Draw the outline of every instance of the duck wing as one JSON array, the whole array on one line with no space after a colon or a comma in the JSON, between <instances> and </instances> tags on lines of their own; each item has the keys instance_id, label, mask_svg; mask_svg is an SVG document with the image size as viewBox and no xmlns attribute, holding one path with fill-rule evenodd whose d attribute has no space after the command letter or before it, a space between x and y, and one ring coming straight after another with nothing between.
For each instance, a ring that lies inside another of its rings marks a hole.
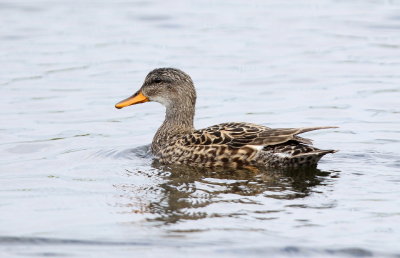
<instances>
[{"instance_id":1,"label":"duck wing","mask_svg":"<svg viewBox=\"0 0 400 258\"><path fill-rule=\"evenodd\" d=\"M303 138L298 136L299 134L315 130L333 128L337 128L332 126L320 127L286 128L278 128L274 129L264 126L250 123L238 122L232 122L230 123L226 123L215 125L202 129L194 131L192 134L188 135L183 138L183 145L225 145L234 148L241 148L247 145L256 146L271 146L293 141L308 144L312 144L310 139Z\"/></svg>"}]
</instances>

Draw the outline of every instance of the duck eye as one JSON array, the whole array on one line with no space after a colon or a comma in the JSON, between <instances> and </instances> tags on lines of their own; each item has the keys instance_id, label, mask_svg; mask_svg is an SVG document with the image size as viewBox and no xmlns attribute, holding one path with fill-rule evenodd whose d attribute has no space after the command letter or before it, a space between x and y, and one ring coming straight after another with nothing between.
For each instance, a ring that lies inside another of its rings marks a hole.
<instances>
[{"instance_id":1,"label":"duck eye","mask_svg":"<svg viewBox=\"0 0 400 258\"><path fill-rule=\"evenodd\" d=\"M157 78L153 80L155 81L153 82L157 83L161 83L162 80L158 78Z\"/></svg>"}]
</instances>

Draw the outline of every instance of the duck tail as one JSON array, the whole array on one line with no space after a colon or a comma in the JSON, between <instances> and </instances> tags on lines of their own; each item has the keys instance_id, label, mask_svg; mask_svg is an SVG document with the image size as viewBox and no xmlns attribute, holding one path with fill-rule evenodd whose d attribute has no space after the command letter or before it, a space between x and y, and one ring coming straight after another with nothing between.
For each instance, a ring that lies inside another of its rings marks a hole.
<instances>
[{"instance_id":1,"label":"duck tail","mask_svg":"<svg viewBox=\"0 0 400 258\"><path fill-rule=\"evenodd\" d=\"M300 167L307 166L316 166L318 162L324 155L337 152L337 150L321 150L317 149L315 150L310 152L304 153L299 154L292 157L291 158L296 165L297 163L297 166L302 166Z\"/></svg>"}]
</instances>

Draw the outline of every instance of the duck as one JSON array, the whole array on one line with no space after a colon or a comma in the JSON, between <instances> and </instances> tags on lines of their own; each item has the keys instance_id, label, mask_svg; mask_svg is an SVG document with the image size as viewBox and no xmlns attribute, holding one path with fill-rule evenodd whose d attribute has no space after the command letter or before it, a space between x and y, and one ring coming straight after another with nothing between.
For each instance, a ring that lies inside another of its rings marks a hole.
<instances>
[{"instance_id":1,"label":"duck","mask_svg":"<svg viewBox=\"0 0 400 258\"><path fill-rule=\"evenodd\" d=\"M194 84L190 76L181 70L174 68L157 68L148 73L140 89L131 96L119 102L114 106L118 109L150 101L162 104L166 109L164 121L155 134L151 144L151 152L156 160L163 165L185 165L193 167L246 169L246 168L287 169L293 168L316 167L318 162L324 155L337 152L335 150L322 150L312 146L312 140L298 136L307 132L321 129L338 128L334 126L327 126L292 128L270 128L266 126L245 122L228 122L215 125L202 129L195 129L194 124L195 107L197 98Z\"/></svg>"}]
</instances>

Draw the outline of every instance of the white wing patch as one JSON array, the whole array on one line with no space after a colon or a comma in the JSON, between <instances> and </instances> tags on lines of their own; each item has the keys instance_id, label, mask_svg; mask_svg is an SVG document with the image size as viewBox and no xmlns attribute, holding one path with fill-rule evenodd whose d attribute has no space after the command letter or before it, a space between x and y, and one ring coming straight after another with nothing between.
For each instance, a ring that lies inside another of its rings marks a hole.
<instances>
[{"instance_id":1,"label":"white wing patch","mask_svg":"<svg viewBox=\"0 0 400 258\"><path fill-rule=\"evenodd\" d=\"M250 147L256 150L257 151L261 151L264 147L264 145L247 145Z\"/></svg>"},{"instance_id":2,"label":"white wing patch","mask_svg":"<svg viewBox=\"0 0 400 258\"><path fill-rule=\"evenodd\" d=\"M280 158L289 158L293 156L287 153L274 153L274 155Z\"/></svg>"}]
</instances>

